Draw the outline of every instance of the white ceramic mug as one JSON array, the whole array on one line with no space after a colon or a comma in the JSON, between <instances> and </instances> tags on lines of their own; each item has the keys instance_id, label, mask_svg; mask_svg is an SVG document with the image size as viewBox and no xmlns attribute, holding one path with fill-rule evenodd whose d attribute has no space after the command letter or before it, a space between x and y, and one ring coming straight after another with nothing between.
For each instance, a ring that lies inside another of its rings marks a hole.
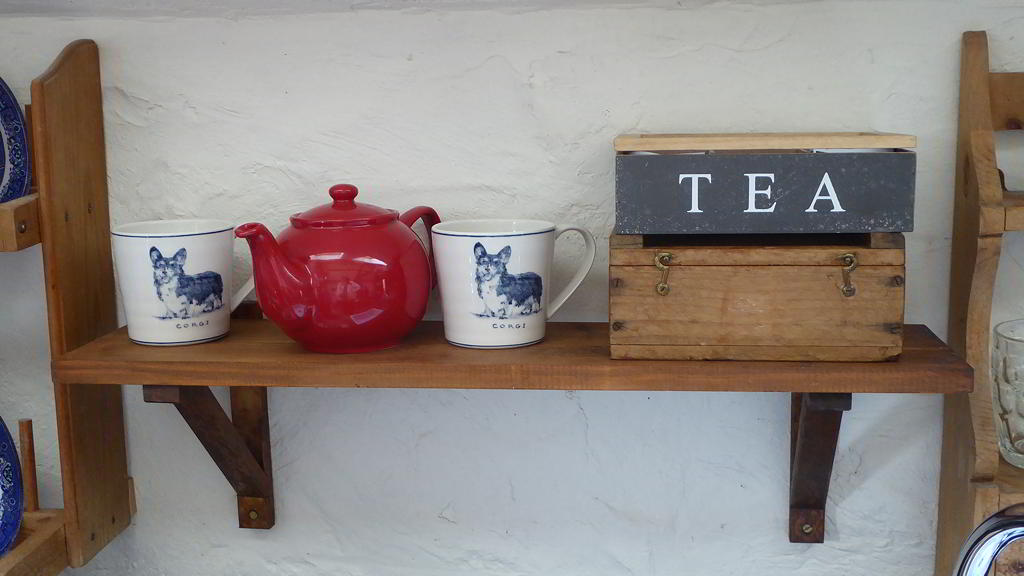
<instances>
[{"instance_id":1,"label":"white ceramic mug","mask_svg":"<svg viewBox=\"0 0 1024 576\"><path fill-rule=\"evenodd\" d=\"M526 346L544 339L546 322L577 289L591 269L596 253L595 241L591 233L585 229L536 220L488 220L441 221L433 226L431 232L434 258L441 294L446 339L454 345L475 348L506 348ZM556 237L573 230L584 236L586 251L574 276L561 292L552 297L549 279Z\"/></svg>"},{"instance_id":2,"label":"white ceramic mug","mask_svg":"<svg viewBox=\"0 0 1024 576\"><path fill-rule=\"evenodd\" d=\"M251 279L232 297L229 291L231 286L234 225L220 220L161 220L125 224L112 230L115 266L127 322L129 338L139 344L164 346L194 344L216 340L228 334L230 314L253 288Z\"/></svg>"}]
</instances>

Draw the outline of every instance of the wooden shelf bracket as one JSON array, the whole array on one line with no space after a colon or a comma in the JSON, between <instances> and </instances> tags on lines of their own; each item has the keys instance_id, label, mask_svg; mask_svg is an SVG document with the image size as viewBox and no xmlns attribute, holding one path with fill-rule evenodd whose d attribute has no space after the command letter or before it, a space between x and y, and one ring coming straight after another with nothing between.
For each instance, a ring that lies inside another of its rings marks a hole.
<instances>
[{"instance_id":1,"label":"wooden shelf bracket","mask_svg":"<svg viewBox=\"0 0 1024 576\"><path fill-rule=\"evenodd\" d=\"M825 509L843 412L851 410L852 393L793 393L791 403L791 468L789 536L792 543L820 543L824 542Z\"/></svg>"},{"instance_id":2,"label":"wooden shelf bracket","mask_svg":"<svg viewBox=\"0 0 1024 576\"><path fill-rule=\"evenodd\" d=\"M231 389L231 419L227 416L208 387L164 386L143 386L144 401L152 403L168 403L174 405L237 493L238 519L240 528L267 529L273 527L275 520L267 395L267 388L237 387Z\"/></svg>"}]
</instances>

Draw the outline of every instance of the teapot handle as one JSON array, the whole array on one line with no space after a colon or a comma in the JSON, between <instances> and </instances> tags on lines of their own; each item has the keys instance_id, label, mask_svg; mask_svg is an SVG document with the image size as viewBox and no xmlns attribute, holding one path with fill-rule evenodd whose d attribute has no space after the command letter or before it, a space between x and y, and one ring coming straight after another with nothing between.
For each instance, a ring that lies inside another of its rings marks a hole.
<instances>
[{"instance_id":1,"label":"teapot handle","mask_svg":"<svg viewBox=\"0 0 1024 576\"><path fill-rule=\"evenodd\" d=\"M437 283L433 256L433 252L431 240L431 228L436 224L440 222L440 218L434 209L424 206L419 206L410 209L399 216L399 220L410 229L415 222L422 219L426 229L426 240L428 252L427 257L431 288L435 288Z\"/></svg>"}]
</instances>

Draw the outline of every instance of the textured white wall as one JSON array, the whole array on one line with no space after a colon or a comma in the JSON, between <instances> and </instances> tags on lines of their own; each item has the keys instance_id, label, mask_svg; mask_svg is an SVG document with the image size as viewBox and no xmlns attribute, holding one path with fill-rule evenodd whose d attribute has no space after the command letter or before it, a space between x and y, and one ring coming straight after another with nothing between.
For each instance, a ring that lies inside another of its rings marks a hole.
<instances>
[{"instance_id":1,"label":"textured white wall","mask_svg":"<svg viewBox=\"0 0 1024 576\"><path fill-rule=\"evenodd\" d=\"M98 18L64 19L87 5L70 2L47 16L0 19L0 73L26 101L29 83L70 39L94 37L102 50L113 221L201 215L282 226L287 214L324 201L328 185L346 180L362 187L362 199L397 209L429 203L447 218L507 214L575 222L589 227L605 241L613 220L612 137L627 131L884 130L919 135L917 230L909 236L908 318L944 334L960 32L988 28L994 68L1024 70L1024 6L1008 1L670 3L621 2L624 7L555 1L507 4L502 11L486 0L424 3L380 2L386 8L414 5L412 10L365 10L349 1L336 13L266 15L268 2L252 18L233 0L202 8L203 17L178 18L204 4L184 0L141 11L110 1L96 3ZM858 396L844 425L829 505L827 544L814 546L787 543L788 397L780 394L607 393L363 390L274 390L271 397L278 526L270 532L238 530L233 493L174 410L142 403L139 388L126 389L130 458L140 506L136 523L81 574L657 575L662 574L931 574L942 402L938 397ZM36 418L44 505L60 505L39 249L0 256L0 416ZM559 320L601 320L606 316L605 257ZM1020 317L1018 267L1007 258L997 314ZM567 238L557 264L563 281L580 246ZM6 13L42 10L39 2L9 2Z\"/></svg>"}]
</instances>

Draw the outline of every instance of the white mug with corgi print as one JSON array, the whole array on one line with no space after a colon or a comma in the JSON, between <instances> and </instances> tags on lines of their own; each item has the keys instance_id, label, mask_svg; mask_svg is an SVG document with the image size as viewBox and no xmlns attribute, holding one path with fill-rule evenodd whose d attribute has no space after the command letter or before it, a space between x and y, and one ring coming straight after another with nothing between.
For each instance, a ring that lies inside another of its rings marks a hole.
<instances>
[{"instance_id":1,"label":"white mug with corgi print","mask_svg":"<svg viewBox=\"0 0 1024 576\"><path fill-rule=\"evenodd\" d=\"M577 289L590 271L596 255L595 239L589 231L575 226L564 226L541 220L500 219L443 221L431 228L431 240L442 302L445 336L451 344L471 348L494 349L528 346L543 340L547 321ZM585 252L574 275L566 287L557 293L552 293L550 282L555 239L570 230L579 233L585 241Z\"/></svg>"},{"instance_id":2,"label":"white mug with corgi print","mask_svg":"<svg viewBox=\"0 0 1024 576\"><path fill-rule=\"evenodd\" d=\"M232 297L231 288L234 227L223 220L165 220L140 222L123 225L112 230L115 268L130 339L139 344L163 346L195 344L220 339L228 334L230 314L252 289L251 279Z\"/></svg>"}]
</instances>

